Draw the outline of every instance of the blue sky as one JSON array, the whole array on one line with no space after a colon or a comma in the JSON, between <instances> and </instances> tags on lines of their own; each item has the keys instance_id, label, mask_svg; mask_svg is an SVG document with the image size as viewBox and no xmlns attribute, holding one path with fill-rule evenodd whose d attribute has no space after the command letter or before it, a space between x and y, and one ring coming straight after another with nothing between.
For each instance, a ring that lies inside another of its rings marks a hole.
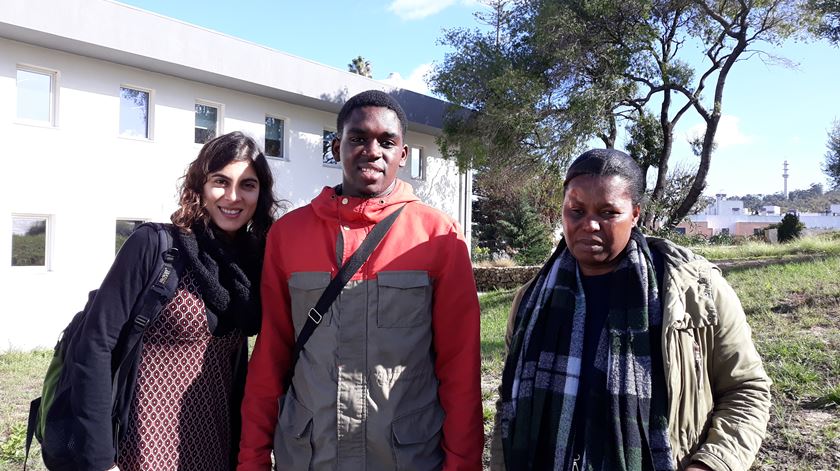
<instances>
[{"instance_id":1,"label":"blue sky","mask_svg":"<svg viewBox=\"0 0 840 471\"><path fill-rule=\"evenodd\" d=\"M299 1L277 0L204 1L186 0L122 0L127 4L247 40L340 69L345 69L352 58L362 55L372 63L373 78L428 94L423 78L434 63L440 63L448 49L437 42L446 28L479 26L472 14L482 6L475 0ZM780 192L783 188L782 167L785 160L790 163L788 189L806 189L813 183L827 184L820 167L826 151L826 133L835 119L840 118L840 49L821 42L806 44L790 42L778 49L762 47L765 51L793 62L797 67L768 65L757 57L737 64L730 75L724 95L723 116L717 139L719 148L713 156L706 194L722 192L731 195ZM687 136L702 130L701 120L689 112L677 127L673 160L689 167L695 160L686 144Z\"/></svg>"}]
</instances>

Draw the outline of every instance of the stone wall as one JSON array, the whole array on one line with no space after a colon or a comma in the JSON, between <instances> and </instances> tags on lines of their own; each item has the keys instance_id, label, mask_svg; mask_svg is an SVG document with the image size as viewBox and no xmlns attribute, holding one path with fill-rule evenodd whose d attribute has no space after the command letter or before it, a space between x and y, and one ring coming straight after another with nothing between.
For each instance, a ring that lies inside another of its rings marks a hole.
<instances>
[{"instance_id":1,"label":"stone wall","mask_svg":"<svg viewBox=\"0 0 840 471\"><path fill-rule=\"evenodd\" d=\"M496 289L505 289L518 288L535 276L541 267L539 266L530 266L526 267L474 267L473 271L478 291L481 292L490 291Z\"/></svg>"}]
</instances>

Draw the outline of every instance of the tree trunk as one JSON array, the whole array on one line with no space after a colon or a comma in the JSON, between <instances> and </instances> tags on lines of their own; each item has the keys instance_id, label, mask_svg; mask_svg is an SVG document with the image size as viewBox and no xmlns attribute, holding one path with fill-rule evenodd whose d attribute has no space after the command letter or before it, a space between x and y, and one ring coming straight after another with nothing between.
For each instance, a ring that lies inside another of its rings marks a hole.
<instances>
[{"instance_id":1,"label":"tree trunk","mask_svg":"<svg viewBox=\"0 0 840 471\"><path fill-rule=\"evenodd\" d=\"M706 185L706 178L710 166L711 156L714 150L714 140L721 116L723 94L727 77L729 72L747 46L747 42L744 28L737 37L737 42L721 68L716 82L712 112L706 120L707 126L705 131L698 169L690 190L677 209L672 212L667 221L667 227L673 227L680 223L689 213L701 195Z\"/></svg>"},{"instance_id":2,"label":"tree trunk","mask_svg":"<svg viewBox=\"0 0 840 471\"><path fill-rule=\"evenodd\" d=\"M662 151L659 160L657 179L650 198L650 203L655 203L661 199L667 184L668 162L672 151L673 143L673 131L672 124L669 119L669 110L671 102L670 90L663 91L663 100L660 112L660 125L662 128ZM655 221L653 212L646 210L643 218L639 220L643 222L643 226L649 229L653 229Z\"/></svg>"},{"instance_id":3,"label":"tree trunk","mask_svg":"<svg viewBox=\"0 0 840 471\"><path fill-rule=\"evenodd\" d=\"M720 119L720 112L715 112L707 122L706 131L704 136L699 165L691 187L680 205L668 218L666 226L670 228L674 227L682 221L688 214L701 195L706 185L706 178L710 167L711 157L714 147L714 140ZM716 109L720 109L719 105Z\"/></svg>"}]
</instances>

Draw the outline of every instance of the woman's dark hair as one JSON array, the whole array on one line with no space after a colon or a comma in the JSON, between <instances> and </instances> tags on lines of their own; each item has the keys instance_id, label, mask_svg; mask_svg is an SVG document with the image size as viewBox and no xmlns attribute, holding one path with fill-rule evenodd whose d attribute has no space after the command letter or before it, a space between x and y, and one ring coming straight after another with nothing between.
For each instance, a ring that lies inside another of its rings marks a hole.
<instances>
[{"instance_id":1,"label":"woman's dark hair","mask_svg":"<svg viewBox=\"0 0 840 471\"><path fill-rule=\"evenodd\" d=\"M189 234L193 225L199 221L208 226L210 219L202 201L203 188L210 174L222 169L233 161L249 162L255 171L260 189L254 216L248 225L247 230L259 239L264 240L275 218L278 202L273 195L273 177L265 157L255 140L241 132L235 131L212 139L203 146L197 157L189 166L183 178L180 190L179 207L171 216L172 223Z\"/></svg>"},{"instance_id":2,"label":"woman's dark hair","mask_svg":"<svg viewBox=\"0 0 840 471\"><path fill-rule=\"evenodd\" d=\"M643 191L644 185L642 172L637 163L627 154L621 151L613 149L592 149L585 152L575 159L568 169L563 184L564 191L572 179L582 175L607 176L617 176L623 178L627 183L633 204L641 204L643 197Z\"/></svg>"}]
</instances>

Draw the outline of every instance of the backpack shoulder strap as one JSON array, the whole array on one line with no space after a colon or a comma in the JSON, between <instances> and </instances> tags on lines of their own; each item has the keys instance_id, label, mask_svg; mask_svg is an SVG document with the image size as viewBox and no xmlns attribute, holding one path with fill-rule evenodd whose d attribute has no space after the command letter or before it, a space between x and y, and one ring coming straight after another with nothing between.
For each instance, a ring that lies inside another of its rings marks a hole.
<instances>
[{"instance_id":1,"label":"backpack shoulder strap","mask_svg":"<svg viewBox=\"0 0 840 471\"><path fill-rule=\"evenodd\" d=\"M25 442L25 455L23 465L23 471L27 470L28 459L35 431L39 417L40 406L42 398L38 397L30 403L30 408L28 418Z\"/></svg>"},{"instance_id":2,"label":"backpack shoulder strap","mask_svg":"<svg viewBox=\"0 0 840 471\"><path fill-rule=\"evenodd\" d=\"M140 309L133 315L133 323L141 332L152 321L156 318L163 306L176 292L178 283L181 262L179 250L173 246L173 237L167 226L159 223L146 223L156 229L158 237L158 251L159 256L155 258L156 264L152 272L153 277L144 292Z\"/></svg>"},{"instance_id":3,"label":"backpack shoulder strap","mask_svg":"<svg viewBox=\"0 0 840 471\"><path fill-rule=\"evenodd\" d=\"M152 276L145 286L140 298L139 307L132 312L128 321L130 325L126 334L122 338L127 342L118 349L121 353L118 363L113 363L115 376L118 370L130 356L129 354L137 345L146 327L153 322L165 305L176 293L180 274L183 269L183 265L178 248L173 246L173 238L168 226L157 223L145 223L155 229L158 236L157 253L154 266L150 272Z\"/></svg>"}]
</instances>

